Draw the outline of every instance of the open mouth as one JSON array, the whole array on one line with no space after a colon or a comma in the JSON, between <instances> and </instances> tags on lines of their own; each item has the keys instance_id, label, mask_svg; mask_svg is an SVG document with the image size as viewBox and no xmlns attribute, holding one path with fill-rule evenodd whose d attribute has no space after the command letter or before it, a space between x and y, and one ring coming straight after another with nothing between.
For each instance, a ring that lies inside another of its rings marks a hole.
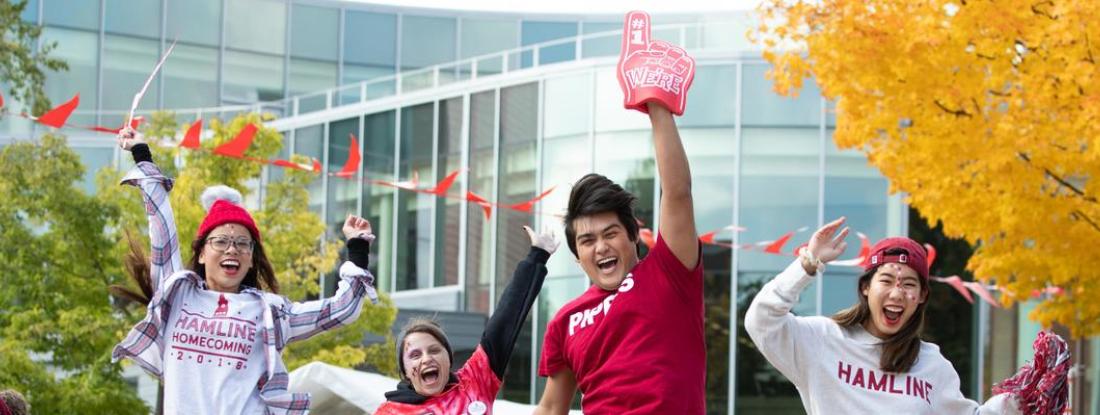
<instances>
[{"instance_id":1,"label":"open mouth","mask_svg":"<svg viewBox=\"0 0 1100 415\"><path fill-rule=\"evenodd\" d=\"M439 379L439 369L434 367L429 367L431 368L426 368L421 371L420 374L422 381L425 385L433 385L437 383Z\"/></svg>"},{"instance_id":2,"label":"open mouth","mask_svg":"<svg viewBox=\"0 0 1100 415\"><path fill-rule=\"evenodd\" d=\"M883 308L884 318L887 324L892 326L899 324L905 308L898 306L887 306Z\"/></svg>"},{"instance_id":3,"label":"open mouth","mask_svg":"<svg viewBox=\"0 0 1100 415\"><path fill-rule=\"evenodd\" d=\"M235 275L239 272L240 268L240 262L236 259L225 259L218 264L220 265L227 275Z\"/></svg>"},{"instance_id":4,"label":"open mouth","mask_svg":"<svg viewBox=\"0 0 1100 415\"><path fill-rule=\"evenodd\" d=\"M617 257L609 257L597 261L597 266L603 273L607 274L613 271L616 267L619 261Z\"/></svg>"}]
</instances>

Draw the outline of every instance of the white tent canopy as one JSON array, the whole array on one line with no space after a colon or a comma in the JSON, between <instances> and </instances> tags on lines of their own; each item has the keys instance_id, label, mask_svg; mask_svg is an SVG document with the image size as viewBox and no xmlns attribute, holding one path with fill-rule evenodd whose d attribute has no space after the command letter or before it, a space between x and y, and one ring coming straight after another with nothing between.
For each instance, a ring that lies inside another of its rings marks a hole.
<instances>
[{"instance_id":1,"label":"white tent canopy","mask_svg":"<svg viewBox=\"0 0 1100 415\"><path fill-rule=\"evenodd\" d=\"M311 414L371 414L385 401L384 392L394 390L399 380L386 376L339 367L319 362L313 362L291 372L289 388L292 392L307 392L311 394ZM493 407L493 415L530 415L534 410L534 406L502 400L496 400ZM570 413L579 415L581 411L573 411Z\"/></svg>"}]
</instances>

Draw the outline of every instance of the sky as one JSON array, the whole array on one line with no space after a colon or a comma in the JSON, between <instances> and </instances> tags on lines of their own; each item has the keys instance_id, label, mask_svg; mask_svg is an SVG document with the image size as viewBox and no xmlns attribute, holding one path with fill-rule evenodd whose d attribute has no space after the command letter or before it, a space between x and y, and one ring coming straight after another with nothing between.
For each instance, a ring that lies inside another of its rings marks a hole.
<instances>
[{"instance_id":1,"label":"sky","mask_svg":"<svg viewBox=\"0 0 1100 415\"><path fill-rule=\"evenodd\" d=\"M627 0L548 0L542 1L520 0L358 0L352 0L360 3L472 11L486 11L532 13L589 14L618 14L637 9L652 13L691 13L707 11L730 11L754 9L762 0Z\"/></svg>"}]
</instances>

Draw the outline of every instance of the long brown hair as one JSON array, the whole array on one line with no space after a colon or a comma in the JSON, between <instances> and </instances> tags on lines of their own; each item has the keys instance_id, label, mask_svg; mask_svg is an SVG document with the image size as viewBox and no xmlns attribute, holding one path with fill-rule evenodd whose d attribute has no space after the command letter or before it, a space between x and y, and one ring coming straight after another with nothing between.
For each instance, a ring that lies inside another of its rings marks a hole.
<instances>
[{"instance_id":1,"label":"long brown hair","mask_svg":"<svg viewBox=\"0 0 1100 415\"><path fill-rule=\"evenodd\" d=\"M921 347L921 340L920 336L923 329L928 294L930 288L926 279L918 277L924 301L919 303L916 310L912 316L898 332L881 342L882 352L880 359L880 367L883 371L892 372L908 372L917 360ZM859 278L856 289L859 302L846 309L838 312L830 317L840 325L845 327L862 326L871 319L871 312L867 297L862 291L868 287L877 270L882 265L878 265L864 272ZM905 250L888 250L886 255L902 254Z\"/></svg>"},{"instance_id":2,"label":"long brown hair","mask_svg":"<svg viewBox=\"0 0 1100 415\"><path fill-rule=\"evenodd\" d=\"M132 233L127 230L124 235L129 249L124 259L124 269L138 287L137 291L124 285L112 285L107 289L118 298L145 306L149 304L153 295L151 269L148 255L141 244L140 239L133 237ZM262 243L256 240L252 255L253 265L242 281L241 286L248 286L278 294L279 289L278 283L272 266L265 253ZM200 254L205 245L206 234L194 240L191 245L192 253L188 268L200 276L205 280L205 267L198 262Z\"/></svg>"}]
</instances>

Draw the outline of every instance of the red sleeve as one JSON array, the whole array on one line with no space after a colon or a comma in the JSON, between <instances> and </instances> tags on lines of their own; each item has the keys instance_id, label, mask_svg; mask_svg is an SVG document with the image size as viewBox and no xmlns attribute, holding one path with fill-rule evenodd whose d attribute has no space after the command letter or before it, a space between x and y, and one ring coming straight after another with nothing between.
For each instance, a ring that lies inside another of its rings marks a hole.
<instances>
[{"instance_id":1,"label":"red sleeve","mask_svg":"<svg viewBox=\"0 0 1100 415\"><path fill-rule=\"evenodd\" d=\"M642 261L651 262L656 271L663 276L682 298L702 298L703 260L701 249L701 244L698 245L700 250L697 263L694 269L688 269L673 253L659 232L654 247Z\"/></svg>"},{"instance_id":2,"label":"red sleeve","mask_svg":"<svg viewBox=\"0 0 1100 415\"><path fill-rule=\"evenodd\" d=\"M543 343L543 349L539 364L539 376L548 377L566 367L567 363L564 356L564 346L559 323L561 320L556 317L547 325Z\"/></svg>"},{"instance_id":3,"label":"red sleeve","mask_svg":"<svg viewBox=\"0 0 1100 415\"><path fill-rule=\"evenodd\" d=\"M475 350L474 354L470 357L462 368L457 372L460 382L467 385L467 388L475 390L480 399L487 399L489 403L494 399L501 387L502 381L496 377L496 373L492 370L488 356L480 345Z\"/></svg>"}]
</instances>

